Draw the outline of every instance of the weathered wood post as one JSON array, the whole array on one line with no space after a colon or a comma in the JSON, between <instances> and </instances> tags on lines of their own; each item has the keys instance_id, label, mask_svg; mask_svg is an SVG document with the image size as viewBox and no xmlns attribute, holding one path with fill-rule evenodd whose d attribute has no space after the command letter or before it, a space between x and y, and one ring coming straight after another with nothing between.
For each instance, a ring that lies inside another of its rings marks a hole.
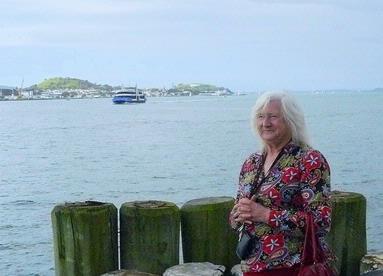
<instances>
[{"instance_id":1,"label":"weathered wood post","mask_svg":"<svg viewBox=\"0 0 383 276\"><path fill-rule=\"evenodd\" d=\"M55 206L51 213L53 229L53 237L55 261L55 274L62 276L68 275L85 276L95 276L118 268L117 225L117 209L113 204L90 201L85 202L67 203Z\"/></svg>"},{"instance_id":2,"label":"weathered wood post","mask_svg":"<svg viewBox=\"0 0 383 276\"><path fill-rule=\"evenodd\" d=\"M135 269L139 271L162 275L163 272L169 267L179 264L179 245L180 219L179 208L173 203L161 201L135 201L122 204L120 211L120 236L121 268L128 269Z\"/></svg>"},{"instance_id":3,"label":"weathered wood post","mask_svg":"<svg viewBox=\"0 0 383 276\"><path fill-rule=\"evenodd\" d=\"M229 214L234 204L234 199L231 197L209 197L187 201L181 208L181 225L182 239L184 262L210 262L219 265L225 265L226 271L230 271L231 267L240 262L235 254L235 249L237 242L237 238L236 234L230 227L228 221Z\"/></svg>"},{"instance_id":4,"label":"weathered wood post","mask_svg":"<svg viewBox=\"0 0 383 276\"><path fill-rule=\"evenodd\" d=\"M367 253L366 234L366 200L364 196L357 193L333 191L331 201L333 210L332 215L332 223L331 230L327 238L330 246L338 259L336 263L340 276L354 276L360 274L360 262L363 256Z\"/></svg>"}]
</instances>

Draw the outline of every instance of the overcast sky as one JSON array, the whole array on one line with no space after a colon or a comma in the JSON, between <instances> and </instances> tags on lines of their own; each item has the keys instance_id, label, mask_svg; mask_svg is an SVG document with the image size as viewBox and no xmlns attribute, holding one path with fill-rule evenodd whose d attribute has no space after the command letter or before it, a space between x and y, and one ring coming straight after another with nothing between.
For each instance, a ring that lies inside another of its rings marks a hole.
<instances>
[{"instance_id":1,"label":"overcast sky","mask_svg":"<svg viewBox=\"0 0 383 276\"><path fill-rule=\"evenodd\" d=\"M227 87L235 91L249 91L271 89L311 90L316 89L370 89L383 86L383 0L307 0L94 0L0 0L0 85L20 86L24 78L24 86L35 84L49 77L74 77L100 84L123 85L137 85L141 87L168 87L180 83L206 83Z\"/></svg>"}]
</instances>

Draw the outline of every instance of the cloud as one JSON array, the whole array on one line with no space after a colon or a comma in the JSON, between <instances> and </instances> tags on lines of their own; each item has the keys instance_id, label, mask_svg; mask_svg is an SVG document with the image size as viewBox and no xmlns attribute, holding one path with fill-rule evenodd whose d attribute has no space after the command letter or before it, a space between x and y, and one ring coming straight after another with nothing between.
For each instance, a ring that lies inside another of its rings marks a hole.
<instances>
[{"instance_id":1,"label":"cloud","mask_svg":"<svg viewBox=\"0 0 383 276\"><path fill-rule=\"evenodd\" d=\"M0 5L3 13L10 13L22 15L44 14L49 13L49 15L66 15L70 14L81 15L100 15L133 12L141 10L148 6L145 1L140 2L138 1L124 1L112 0L108 1L98 0L86 0L78 1L74 0L60 1L38 0L31 1L27 0L3 0Z\"/></svg>"},{"instance_id":2,"label":"cloud","mask_svg":"<svg viewBox=\"0 0 383 276\"><path fill-rule=\"evenodd\" d=\"M126 21L122 18L129 18L138 14L148 9L147 4L137 1L123 1L113 0L109 1L93 0L78 1L74 0L60 1L34 0L36 1L20 0L3 0L0 4L0 9L2 12L0 19L0 46L46 45L69 44L83 43L90 39L92 43L98 36L103 35L108 36L108 32L115 34L119 31L123 31L121 21Z\"/></svg>"},{"instance_id":3,"label":"cloud","mask_svg":"<svg viewBox=\"0 0 383 276\"><path fill-rule=\"evenodd\" d=\"M7 0L0 3L0 9L5 12L0 19L0 46L62 46L66 47L73 46L102 47L108 45L114 47L123 46L128 48L133 44L149 42L150 43L169 43L173 45L185 39L191 44L193 35L195 40L212 37L223 37L222 31L217 29L216 23L222 23L230 28L226 23L228 16L221 17L222 11L211 4L204 4L203 0L180 2L173 0L130 1L114 0L109 1L93 0L78 1L76 0L58 1L37 0L32 2L25 0L19 0L11 1Z\"/></svg>"},{"instance_id":4,"label":"cloud","mask_svg":"<svg viewBox=\"0 0 383 276\"><path fill-rule=\"evenodd\" d=\"M182 2L175 0L107 0L109 1L103 0L63 0L59 1L41 0L36 0L32 1L28 0L2 0L0 3L0 8L3 15L12 14L10 15L28 16L26 17L37 15L44 16L68 16L72 15L81 16L107 16L123 14L128 15L138 13L150 13L154 14L177 9L181 11L187 9L192 9L199 6L203 6L204 2L200 0ZM210 6L205 4L204 6Z\"/></svg>"},{"instance_id":5,"label":"cloud","mask_svg":"<svg viewBox=\"0 0 383 276\"><path fill-rule=\"evenodd\" d=\"M281 5L288 6L286 5L303 6L308 6L312 5L321 6L330 6L344 9L349 10L353 10L375 12L383 12L383 2L380 0L370 0L368 1L352 0L297 0L248 0L256 4L273 5Z\"/></svg>"}]
</instances>

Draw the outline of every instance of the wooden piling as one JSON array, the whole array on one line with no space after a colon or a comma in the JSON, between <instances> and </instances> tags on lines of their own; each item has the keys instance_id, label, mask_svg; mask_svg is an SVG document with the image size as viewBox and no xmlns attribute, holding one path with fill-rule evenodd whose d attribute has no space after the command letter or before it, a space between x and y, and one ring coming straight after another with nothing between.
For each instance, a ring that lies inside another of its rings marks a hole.
<instances>
[{"instance_id":1,"label":"wooden piling","mask_svg":"<svg viewBox=\"0 0 383 276\"><path fill-rule=\"evenodd\" d=\"M179 245L180 219L179 208L173 203L162 201L135 201L124 203L120 209L120 238L121 268L126 269L135 269L141 271L161 275L169 267L179 264Z\"/></svg>"},{"instance_id":2,"label":"wooden piling","mask_svg":"<svg viewBox=\"0 0 383 276\"><path fill-rule=\"evenodd\" d=\"M210 262L219 265L224 265L229 272L231 267L238 263L239 261L235 254L235 249L237 242L237 238L236 234L230 227L228 221L229 213L233 207L235 200L231 197L209 197L187 201L181 208L181 225L182 239L184 262Z\"/></svg>"},{"instance_id":3,"label":"wooden piling","mask_svg":"<svg viewBox=\"0 0 383 276\"><path fill-rule=\"evenodd\" d=\"M83 276L97 276L106 272L118 269L117 226L117 209L112 203L105 203L88 201L86 202L66 203L61 205L57 205L52 211L51 216L53 228L53 237L55 261L55 274L62 276Z\"/></svg>"},{"instance_id":4,"label":"wooden piling","mask_svg":"<svg viewBox=\"0 0 383 276\"><path fill-rule=\"evenodd\" d=\"M340 276L352 276L359 275L360 271L360 261L367 252L366 233L366 200L364 196L358 193L333 191L331 199L332 209L332 220L331 229L327 239L331 247L337 258L336 265Z\"/></svg>"}]
</instances>

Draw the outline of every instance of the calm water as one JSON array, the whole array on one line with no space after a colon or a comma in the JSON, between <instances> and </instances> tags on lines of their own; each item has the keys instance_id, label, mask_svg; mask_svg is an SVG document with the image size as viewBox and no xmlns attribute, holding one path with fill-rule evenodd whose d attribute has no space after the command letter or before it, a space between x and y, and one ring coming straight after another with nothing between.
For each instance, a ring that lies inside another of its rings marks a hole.
<instances>
[{"instance_id":1,"label":"calm water","mask_svg":"<svg viewBox=\"0 0 383 276\"><path fill-rule=\"evenodd\" d=\"M180 206L188 200L209 196L234 196L239 169L244 158L258 146L249 128L249 112L256 98L256 94L238 97L204 97L150 98L146 104L127 106L112 105L110 99L0 102L0 275L54 275L50 213L55 205L67 201L97 200L114 203L118 207L125 201L156 199L175 202ZM368 247L370 251L383 250L383 243L380 238L383 233L383 191L382 148L383 126L383 94L350 93L346 94L296 94L304 109L315 147L324 153L332 168L332 189L363 193L368 201Z\"/></svg>"}]
</instances>

